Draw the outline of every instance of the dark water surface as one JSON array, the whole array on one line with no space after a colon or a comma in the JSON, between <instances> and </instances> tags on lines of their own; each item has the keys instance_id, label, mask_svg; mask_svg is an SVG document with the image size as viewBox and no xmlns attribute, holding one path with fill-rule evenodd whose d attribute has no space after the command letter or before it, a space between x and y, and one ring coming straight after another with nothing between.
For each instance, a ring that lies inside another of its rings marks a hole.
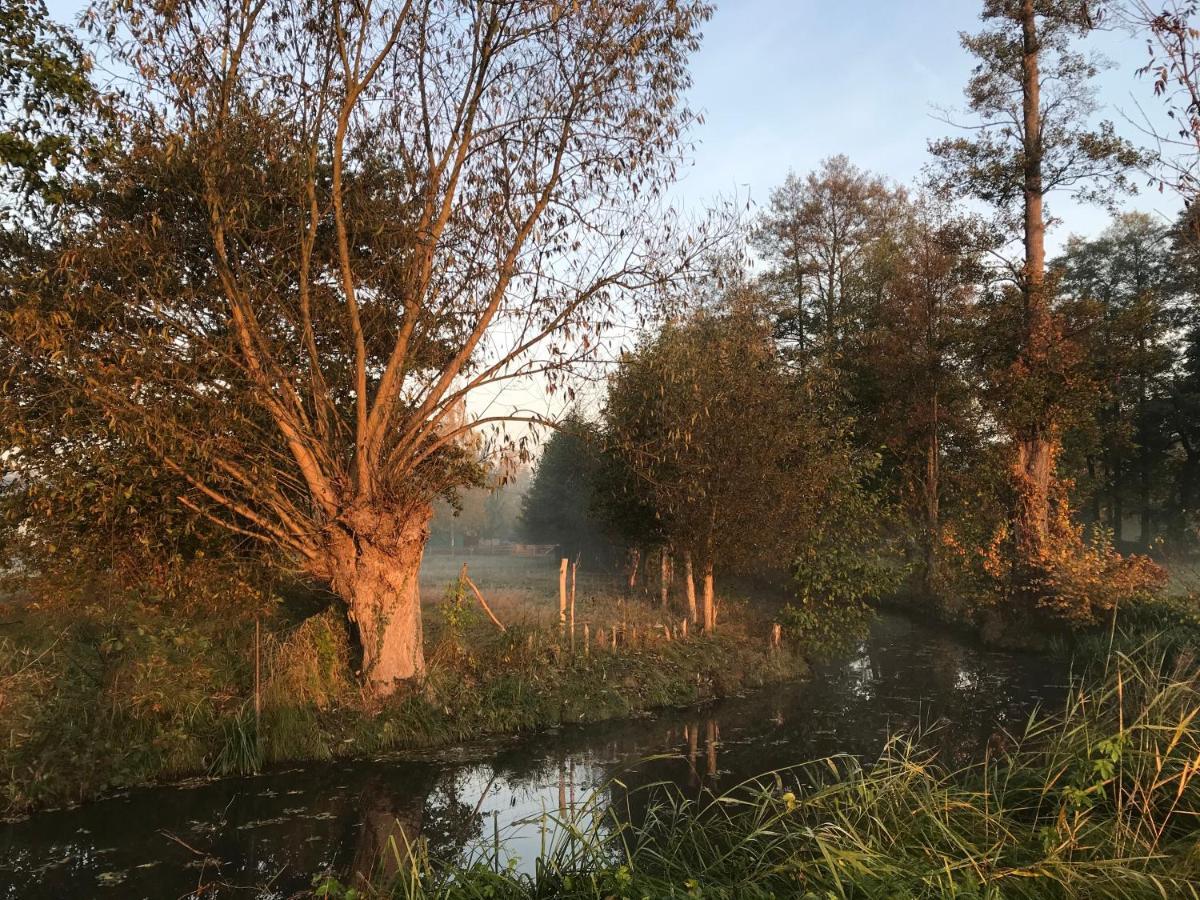
<instances>
[{"instance_id":1,"label":"dark water surface","mask_svg":"<svg viewBox=\"0 0 1200 900\"><path fill-rule=\"evenodd\" d=\"M504 852L528 866L546 839L546 820L581 803L595 788L618 776L628 784L670 779L693 791L704 785L725 785L832 752L876 756L889 732L934 726L932 736L950 756L969 760L998 730L1019 730L1033 708L1058 705L1067 673L1061 661L985 650L946 631L885 614L855 652L820 668L810 682L776 687L695 710L667 712L645 719L569 729L495 745L459 748L430 758L313 764L256 776L140 790L69 810L47 812L0 826L0 898L72 898L287 897L310 885L313 874L329 870L344 876L368 868L393 838L425 837L436 856L490 848L496 830L504 837Z\"/></svg>"}]
</instances>

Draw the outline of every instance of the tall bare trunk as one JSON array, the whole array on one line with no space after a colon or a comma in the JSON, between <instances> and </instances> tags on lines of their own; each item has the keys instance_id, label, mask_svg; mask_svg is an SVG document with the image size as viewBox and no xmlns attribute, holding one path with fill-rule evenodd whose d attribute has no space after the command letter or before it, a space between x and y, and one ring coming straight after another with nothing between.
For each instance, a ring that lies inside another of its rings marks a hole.
<instances>
[{"instance_id":1,"label":"tall bare trunk","mask_svg":"<svg viewBox=\"0 0 1200 900\"><path fill-rule=\"evenodd\" d=\"M698 623L698 616L695 583L692 554L691 550L686 550L684 555L685 583L686 595L688 607L688 614L692 623Z\"/></svg>"},{"instance_id":2,"label":"tall bare trunk","mask_svg":"<svg viewBox=\"0 0 1200 900\"><path fill-rule=\"evenodd\" d=\"M1039 66L1039 43L1034 0L1023 0L1020 14L1023 40L1022 70L1024 163L1024 231L1025 263L1023 284L1025 335L1021 355L1027 383L1035 384L1044 374L1049 361L1052 323L1045 288L1045 232ZM1050 500L1055 468L1056 432L1048 410L1035 408L1017 429L1013 472L1017 496L1014 514L1014 531L1022 563L1040 559L1048 536Z\"/></svg>"},{"instance_id":3,"label":"tall bare trunk","mask_svg":"<svg viewBox=\"0 0 1200 900\"><path fill-rule=\"evenodd\" d=\"M1151 459L1149 445L1149 435L1147 407L1148 403L1148 381L1144 370L1139 378L1138 422L1140 510L1140 542L1144 548L1149 549L1152 543L1153 515L1151 504ZM1139 343L1139 348L1143 355L1147 352L1147 341L1143 338Z\"/></svg>"},{"instance_id":4,"label":"tall bare trunk","mask_svg":"<svg viewBox=\"0 0 1200 900\"><path fill-rule=\"evenodd\" d=\"M426 541L431 510L426 507L401 519L377 512L358 516L371 527L354 536L339 531L330 546L332 587L347 602L350 617L357 627L363 655L363 679L377 697L387 696L402 682L421 676L425 670L419 587L419 571Z\"/></svg>"}]
</instances>

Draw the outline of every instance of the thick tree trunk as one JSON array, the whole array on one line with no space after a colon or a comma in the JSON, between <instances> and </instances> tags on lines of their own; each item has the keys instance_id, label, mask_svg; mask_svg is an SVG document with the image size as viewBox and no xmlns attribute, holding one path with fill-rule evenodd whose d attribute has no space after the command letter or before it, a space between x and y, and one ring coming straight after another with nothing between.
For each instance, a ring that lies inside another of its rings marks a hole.
<instances>
[{"instance_id":1,"label":"thick tree trunk","mask_svg":"<svg viewBox=\"0 0 1200 900\"><path fill-rule=\"evenodd\" d=\"M358 534L338 533L331 546L333 589L348 603L350 619L357 627L363 655L362 677L376 697L384 697L393 692L400 683L421 676L425 670L419 587L419 571L426 541L431 510L426 507L404 518L394 518L386 514L361 515L357 517L368 527Z\"/></svg>"},{"instance_id":2,"label":"thick tree trunk","mask_svg":"<svg viewBox=\"0 0 1200 900\"><path fill-rule=\"evenodd\" d=\"M1024 164L1024 231L1025 261L1023 289L1025 305L1025 332L1021 360L1025 383L1036 387L1048 364L1052 326L1045 286L1045 232L1039 66L1039 42L1034 0L1023 0L1020 14L1023 37L1022 73ZM1056 433L1048 411L1035 409L1017 429L1013 473L1017 497L1014 512L1014 529L1020 562L1036 565L1041 558L1048 538L1050 502L1055 469Z\"/></svg>"},{"instance_id":3,"label":"thick tree trunk","mask_svg":"<svg viewBox=\"0 0 1200 900\"><path fill-rule=\"evenodd\" d=\"M685 585L689 619L694 624L698 623L698 616L695 583L692 554L690 550L686 550L684 556L685 578Z\"/></svg>"},{"instance_id":4,"label":"thick tree trunk","mask_svg":"<svg viewBox=\"0 0 1200 900\"><path fill-rule=\"evenodd\" d=\"M1056 456L1054 442L1045 437L1039 428L1035 433L1023 436L1017 441L1014 471L1017 491L1015 515L1015 528L1018 547L1024 561L1037 560L1044 549L1049 533L1049 518L1050 498Z\"/></svg>"}]
</instances>

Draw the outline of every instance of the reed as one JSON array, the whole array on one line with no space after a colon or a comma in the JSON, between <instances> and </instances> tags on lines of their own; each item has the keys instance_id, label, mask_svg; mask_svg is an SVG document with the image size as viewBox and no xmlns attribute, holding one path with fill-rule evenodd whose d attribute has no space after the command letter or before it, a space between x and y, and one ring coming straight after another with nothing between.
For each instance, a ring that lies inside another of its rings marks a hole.
<instances>
[{"instance_id":1,"label":"reed","mask_svg":"<svg viewBox=\"0 0 1200 900\"><path fill-rule=\"evenodd\" d=\"M1200 897L1200 779L1200 687L1195 659L1157 655L1148 650L1137 656L1114 653L1101 668L1076 680L1066 707L1057 714L1032 717L1016 735L1000 735L984 758L965 768L949 769L919 736L894 738L871 765L840 755L763 776L718 793L693 797L666 783L638 789L652 794L641 798L614 783L593 795L575 814L548 821L549 842L528 872L501 866L495 849L452 863L430 859L420 844L392 849L391 876L349 889L328 878L317 883L317 895L409 898L451 900L494 898L726 897L751 898L920 898L1133 900Z\"/></svg>"}]
</instances>

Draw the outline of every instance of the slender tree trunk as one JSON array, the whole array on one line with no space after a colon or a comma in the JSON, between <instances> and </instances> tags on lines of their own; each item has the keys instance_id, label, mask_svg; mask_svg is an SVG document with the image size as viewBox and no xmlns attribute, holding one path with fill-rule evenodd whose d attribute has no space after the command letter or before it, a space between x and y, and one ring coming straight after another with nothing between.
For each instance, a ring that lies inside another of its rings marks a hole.
<instances>
[{"instance_id":1,"label":"slender tree trunk","mask_svg":"<svg viewBox=\"0 0 1200 900\"><path fill-rule=\"evenodd\" d=\"M685 582L686 596L688 607L688 616L693 624L698 623L698 615L692 553L690 549L685 551L684 556Z\"/></svg>"},{"instance_id":2,"label":"slender tree trunk","mask_svg":"<svg viewBox=\"0 0 1200 900\"><path fill-rule=\"evenodd\" d=\"M1124 474L1124 468L1121 454L1115 447L1110 446L1107 453L1108 459L1106 466L1106 489L1108 497L1110 524L1113 534L1114 541L1119 548L1123 539L1124 527L1124 511L1121 485Z\"/></svg>"},{"instance_id":3,"label":"slender tree trunk","mask_svg":"<svg viewBox=\"0 0 1200 900\"><path fill-rule=\"evenodd\" d=\"M924 587L927 596L933 597L937 592L940 577L939 560L941 540L940 513L940 443L939 425L940 413L938 394L936 390L932 393L931 419L926 450L926 459L924 485L925 531Z\"/></svg>"},{"instance_id":4,"label":"slender tree trunk","mask_svg":"<svg viewBox=\"0 0 1200 900\"><path fill-rule=\"evenodd\" d=\"M702 597L703 609L703 629L706 634L711 634L715 631L716 619L714 589L714 566L712 558L708 557L703 562L703 593Z\"/></svg>"},{"instance_id":5,"label":"slender tree trunk","mask_svg":"<svg viewBox=\"0 0 1200 900\"><path fill-rule=\"evenodd\" d=\"M1101 492L1098 480L1098 475L1095 457L1089 454L1087 458L1087 467L1089 480L1093 486L1091 500L1093 522L1098 526L1102 523Z\"/></svg>"},{"instance_id":6,"label":"slender tree trunk","mask_svg":"<svg viewBox=\"0 0 1200 900\"><path fill-rule=\"evenodd\" d=\"M1024 162L1024 229L1025 263L1023 284L1025 321L1024 346L1021 353L1024 382L1039 390L1036 386L1048 367L1052 325L1045 285L1045 232L1039 66L1039 45L1034 0L1023 0L1020 15L1023 37L1022 73ZM1047 409L1035 409L1017 428L1013 471L1017 497L1014 512L1014 531L1021 563L1037 566L1044 552L1049 530L1049 516L1056 455L1056 431Z\"/></svg>"},{"instance_id":7,"label":"slender tree trunk","mask_svg":"<svg viewBox=\"0 0 1200 900\"><path fill-rule=\"evenodd\" d=\"M631 551L631 560L628 579L628 591L632 594L635 589L641 557L641 549L635 546Z\"/></svg>"},{"instance_id":8,"label":"slender tree trunk","mask_svg":"<svg viewBox=\"0 0 1200 900\"><path fill-rule=\"evenodd\" d=\"M383 513L367 513L354 517L368 527L353 535L339 530L330 543L331 586L347 603L351 620L356 626L363 653L362 676L376 697L388 696L402 682L421 676L425 669L419 587L419 571L427 536L431 509L426 507L405 518L395 518Z\"/></svg>"},{"instance_id":9,"label":"slender tree trunk","mask_svg":"<svg viewBox=\"0 0 1200 900\"><path fill-rule=\"evenodd\" d=\"M665 609L669 606L671 557L668 547L664 546L661 553L660 562L660 603L662 608Z\"/></svg>"},{"instance_id":10,"label":"slender tree trunk","mask_svg":"<svg viewBox=\"0 0 1200 900\"><path fill-rule=\"evenodd\" d=\"M1146 374L1142 372L1139 378L1138 420L1140 500L1140 544L1148 549L1152 541L1151 472L1151 463L1147 406L1149 393ZM1146 342L1144 338L1139 343L1143 360L1146 356Z\"/></svg>"},{"instance_id":11,"label":"slender tree trunk","mask_svg":"<svg viewBox=\"0 0 1200 900\"><path fill-rule=\"evenodd\" d=\"M932 596L937 593L940 576L939 567L941 536L940 513L940 441L935 427L931 433L927 452L925 488L925 507L926 523L924 573L925 588L927 595Z\"/></svg>"},{"instance_id":12,"label":"slender tree trunk","mask_svg":"<svg viewBox=\"0 0 1200 900\"><path fill-rule=\"evenodd\" d=\"M1196 506L1196 487L1198 482L1197 473L1200 469L1200 455L1189 441L1185 440L1183 444L1185 456L1179 477L1179 494L1181 511L1188 513L1194 510Z\"/></svg>"}]
</instances>

